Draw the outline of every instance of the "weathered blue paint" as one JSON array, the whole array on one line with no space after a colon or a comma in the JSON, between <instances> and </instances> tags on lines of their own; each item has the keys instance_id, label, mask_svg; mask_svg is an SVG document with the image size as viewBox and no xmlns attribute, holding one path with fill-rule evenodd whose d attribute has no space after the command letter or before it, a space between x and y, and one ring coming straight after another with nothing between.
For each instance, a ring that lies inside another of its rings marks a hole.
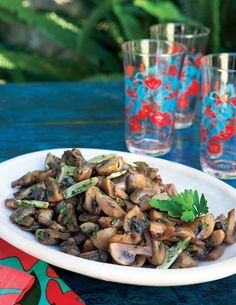
<instances>
[{"instance_id":1,"label":"weathered blue paint","mask_svg":"<svg viewBox=\"0 0 236 305\"><path fill-rule=\"evenodd\" d=\"M12 84L0 86L0 161L28 152L46 149L64 147L85 147L121 150L126 151L124 139L123 116L124 118L123 83L99 83L93 84L59 83L61 84L12 85ZM157 304L164 305L180 304L199 305L218 305L236 304L236 276L232 276L225 279L205 284L177 287L142 287L110 283L97 280L56 268L57 271L66 283L81 296L88 305L153 305ZM199 114L193 127L183 130L176 130L172 151L163 158L185 164L200 169L199 158ZM232 186L236 187L236 181L228 181Z\"/></svg>"}]
</instances>

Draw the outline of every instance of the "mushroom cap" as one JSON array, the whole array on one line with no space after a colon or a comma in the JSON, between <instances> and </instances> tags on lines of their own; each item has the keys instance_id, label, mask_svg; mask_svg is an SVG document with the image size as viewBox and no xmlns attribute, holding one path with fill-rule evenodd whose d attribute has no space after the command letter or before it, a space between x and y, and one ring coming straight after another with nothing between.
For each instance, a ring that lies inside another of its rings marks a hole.
<instances>
[{"instance_id":1,"label":"mushroom cap","mask_svg":"<svg viewBox=\"0 0 236 305\"><path fill-rule=\"evenodd\" d=\"M159 222L155 222L151 221L150 223L149 230L151 234L151 237L155 240L165 240L174 235L175 233L175 228L173 225L169 225L164 223Z\"/></svg>"},{"instance_id":2,"label":"mushroom cap","mask_svg":"<svg viewBox=\"0 0 236 305\"><path fill-rule=\"evenodd\" d=\"M129 175L128 175L126 179L127 192L130 193L132 193L135 189L140 188L144 188L146 186L147 182L147 178L142 174L137 173L133 173Z\"/></svg>"},{"instance_id":3,"label":"mushroom cap","mask_svg":"<svg viewBox=\"0 0 236 305\"><path fill-rule=\"evenodd\" d=\"M222 245L218 245L209 252L206 257L209 260L216 260L220 258L222 256L224 252L224 246Z\"/></svg>"},{"instance_id":4,"label":"mushroom cap","mask_svg":"<svg viewBox=\"0 0 236 305\"><path fill-rule=\"evenodd\" d=\"M215 223L215 218L213 214L211 213L208 214L203 216L201 216L194 221L185 225L185 226L190 228L194 233L196 238L203 240L207 239L210 236L214 229Z\"/></svg>"},{"instance_id":5,"label":"mushroom cap","mask_svg":"<svg viewBox=\"0 0 236 305\"><path fill-rule=\"evenodd\" d=\"M146 246L144 247L136 245L125 244L119 243L109 243L108 251L116 263L123 265L130 265L134 262L136 255L148 256L148 257L152 256L152 250L150 246Z\"/></svg>"},{"instance_id":6,"label":"mushroom cap","mask_svg":"<svg viewBox=\"0 0 236 305\"><path fill-rule=\"evenodd\" d=\"M80 254L80 257L83 258L95 261L104 262L106 262L108 260L108 256L107 252L100 250L92 250L94 251L85 252Z\"/></svg>"},{"instance_id":7,"label":"mushroom cap","mask_svg":"<svg viewBox=\"0 0 236 305\"><path fill-rule=\"evenodd\" d=\"M131 244L135 245L141 242L142 238L142 237L139 233L136 232L132 233L116 234L112 236L109 241L111 243L116 243Z\"/></svg>"},{"instance_id":8,"label":"mushroom cap","mask_svg":"<svg viewBox=\"0 0 236 305\"><path fill-rule=\"evenodd\" d=\"M108 228L107 228L97 231L96 236L93 236L91 239L91 240L93 244L97 249L106 250L107 250L108 245L109 241L112 237L112 236L116 234L117 230L116 228L110 228L112 227Z\"/></svg>"},{"instance_id":9,"label":"mushroom cap","mask_svg":"<svg viewBox=\"0 0 236 305\"><path fill-rule=\"evenodd\" d=\"M103 181L102 187L104 191L105 191L108 196L114 199L119 198L124 200L129 198L129 197L123 190L119 188L119 186L114 183L109 179L105 178Z\"/></svg>"},{"instance_id":10,"label":"mushroom cap","mask_svg":"<svg viewBox=\"0 0 236 305\"><path fill-rule=\"evenodd\" d=\"M211 234L205 241L207 245L207 246L214 247L221 245L224 241L225 236L225 232L223 230L219 229L218 230L214 230Z\"/></svg>"},{"instance_id":11,"label":"mushroom cap","mask_svg":"<svg viewBox=\"0 0 236 305\"><path fill-rule=\"evenodd\" d=\"M233 210L229 211L227 219L227 228L225 232L225 236L224 241L226 244L233 244L236 240L235 223L235 209L231 209Z\"/></svg>"},{"instance_id":12,"label":"mushroom cap","mask_svg":"<svg viewBox=\"0 0 236 305\"><path fill-rule=\"evenodd\" d=\"M164 261L166 252L164 244L162 241L152 240L152 256L148 258L148 261L154 265L156 266L161 265Z\"/></svg>"},{"instance_id":13,"label":"mushroom cap","mask_svg":"<svg viewBox=\"0 0 236 305\"><path fill-rule=\"evenodd\" d=\"M114 217L121 217L125 215L125 211L120 207L116 201L108 196L103 194L100 192L96 195L96 199L99 206L104 213L109 216Z\"/></svg>"},{"instance_id":14,"label":"mushroom cap","mask_svg":"<svg viewBox=\"0 0 236 305\"><path fill-rule=\"evenodd\" d=\"M116 156L104 161L96 167L96 172L97 170L98 175L105 176L109 175L115 172L119 172L119 171L123 170L124 166L124 162L122 157Z\"/></svg>"},{"instance_id":15,"label":"mushroom cap","mask_svg":"<svg viewBox=\"0 0 236 305\"><path fill-rule=\"evenodd\" d=\"M95 187L97 186L91 186L85 193L85 198L83 206L85 210L94 215L96 215L100 214L101 210L97 202L97 194L101 193L100 192L99 188Z\"/></svg>"},{"instance_id":16,"label":"mushroom cap","mask_svg":"<svg viewBox=\"0 0 236 305\"><path fill-rule=\"evenodd\" d=\"M198 265L198 261L196 259L192 258L189 252L185 251L183 251L179 256L176 261L172 264L171 269L181 268L185 268L196 267Z\"/></svg>"}]
</instances>

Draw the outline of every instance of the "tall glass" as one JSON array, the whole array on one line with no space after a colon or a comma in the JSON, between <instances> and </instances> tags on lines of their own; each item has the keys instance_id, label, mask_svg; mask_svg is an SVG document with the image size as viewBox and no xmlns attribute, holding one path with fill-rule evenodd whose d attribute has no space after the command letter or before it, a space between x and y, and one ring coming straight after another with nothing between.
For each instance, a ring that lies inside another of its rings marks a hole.
<instances>
[{"instance_id":1,"label":"tall glass","mask_svg":"<svg viewBox=\"0 0 236 305\"><path fill-rule=\"evenodd\" d=\"M145 39L126 42L122 46L124 60L126 104L125 109L126 114L125 119L126 143L128 150L131 152L141 153L156 156L165 154L170 150L173 138L173 130L175 119L176 102L178 94L178 79L181 70L186 49L183 45L160 40L155 40Z\"/></svg>"},{"instance_id":2,"label":"tall glass","mask_svg":"<svg viewBox=\"0 0 236 305\"><path fill-rule=\"evenodd\" d=\"M175 128L185 128L191 126L193 122L197 100L199 99L199 93L201 77L200 68L200 63L204 53L210 31L207 27L199 25L193 25L181 23L168 23L162 24L153 25L150 29L151 37L157 39L164 39L184 44L188 48L180 78L180 86L177 104L176 119Z\"/></svg>"},{"instance_id":3,"label":"tall glass","mask_svg":"<svg viewBox=\"0 0 236 305\"><path fill-rule=\"evenodd\" d=\"M200 161L203 171L207 172L219 178L226 179L231 179L236 178L236 53L223 53L221 54L214 54L206 56L202 59L202 76L203 108L202 112L201 131L200 156Z\"/></svg>"}]
</instances>

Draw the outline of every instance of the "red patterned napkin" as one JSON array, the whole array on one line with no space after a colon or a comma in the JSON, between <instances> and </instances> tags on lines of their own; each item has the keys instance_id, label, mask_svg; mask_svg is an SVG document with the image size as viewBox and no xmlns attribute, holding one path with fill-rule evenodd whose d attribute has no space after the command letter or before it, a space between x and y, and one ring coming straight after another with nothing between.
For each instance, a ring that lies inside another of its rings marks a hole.
<instances>
[{"instance_id":1,"label":"red patterned napkin","mask_svg":"<svg viewBox=\"0 0 236 305\"><path fill-rule=\"evenodd\" d=\"M78 295L73 292L58 276L50 266L46 263L31 256L12 246L0 238L0 305L48 305L52 304L57 305L85 305Z\"/></svg>"},{"instance_id":2,"label":"red patterned napkin","mask_svg":"<svg viewBox=\"0 0 236 305\"><path fill-rule=\"evenodd\" d=\"M2 265L0 265L0 304L9 305L11 305L17 303L32 286L34 281L34 277L33 276L15 269Z\"/></svg>"}]
</instances>

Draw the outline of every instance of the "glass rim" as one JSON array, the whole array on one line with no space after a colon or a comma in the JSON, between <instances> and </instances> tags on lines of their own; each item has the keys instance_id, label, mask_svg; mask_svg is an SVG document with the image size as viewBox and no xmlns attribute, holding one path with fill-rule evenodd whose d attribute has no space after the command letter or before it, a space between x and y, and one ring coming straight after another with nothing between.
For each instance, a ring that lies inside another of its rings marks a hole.
<instances>
[{"instance_id":1,"label":"glass rim","mask_svg":"<svg viewBox=\"0 0 236 305\"><path fill-rule=\"evenodd\" d=\"M217 65L211 65L203 61L206 61L206 59L213 58L215 58L226 55L230 57L232 56L236 58L236 52L225 52L223 53L216 53L205 55L201 60L201 66L203 67L207 67L208 69L215 70L222 72L236 73L236 68L234 69L221 68L216 66Z\"/></svg>"},{"instance_id":2,"label":"glass rim","mask_svg":"<svg viewBox=\"0 0 236 305\"><path fill-rule=\"evenodd\" d=\"M148 39L140 39L132 40L124 42L121 46L123 52L127 54L137 55L142 56L151 56L168 57L172 57L186 54L187 52L187 48L184 44L175 42L171 42L167 40L161 39L150 39L146 38ZM173 52L172 54L160 54L145 52L131 51L125 50L125 46L126 46L131 43L138 42L152 42L154 43L161 42L169 46L174 45L181 47L181 50L177 52Z\"/></svg>"},{"instance_id":3,"label":"glass rim","mask_svg":"<svg viewBox=\"0 0 236 305\"><path fill-rule=\"evenodd\" d=\"M201 37L205 37L209 35L211 31L207 26L200 24L195 24L180 22L166 22L168 23L163 23L155 24L150 27L150 31L151 31L156 28L158 28L169 25L178 26L191 26L194 28L202 29L202 31L200 33L196 34L177 34L173 33L173 37L175 38L179 38L182 37L188 39L194 38L195 37L199 38Z\"/></svg>"}]
</instances>

